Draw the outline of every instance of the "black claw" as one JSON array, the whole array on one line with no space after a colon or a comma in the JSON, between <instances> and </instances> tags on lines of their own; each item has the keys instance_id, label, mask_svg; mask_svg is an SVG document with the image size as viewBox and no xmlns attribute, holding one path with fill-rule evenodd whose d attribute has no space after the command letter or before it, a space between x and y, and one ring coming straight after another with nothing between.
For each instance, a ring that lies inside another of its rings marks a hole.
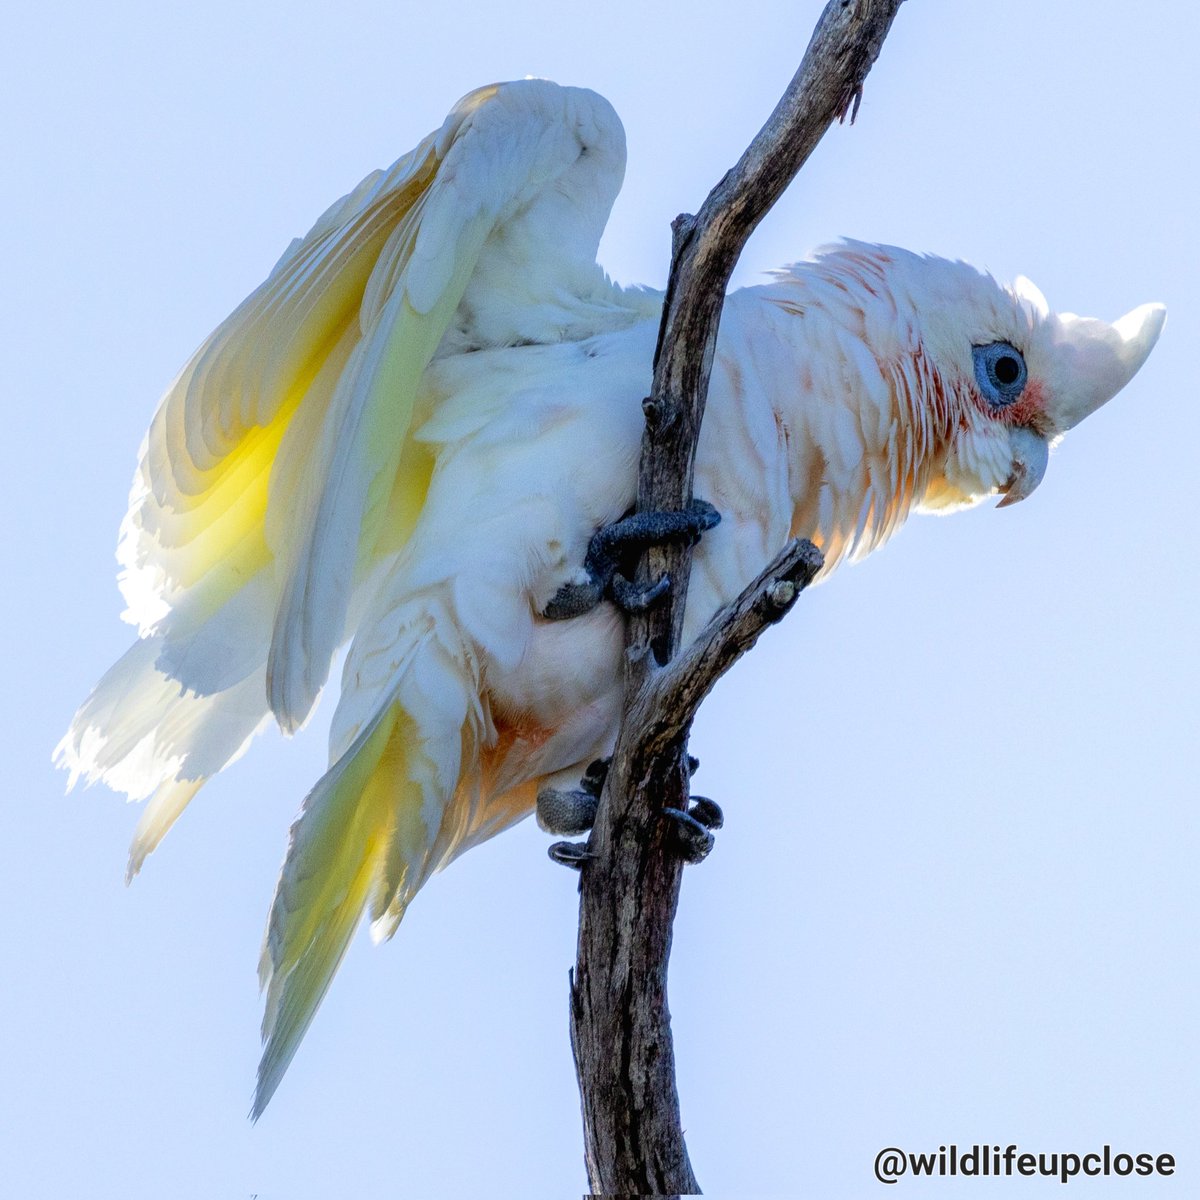
<instances>
[{"instance_id":1,"label":"black claw","mask_svg":"<svg viewBox=\"0 0 1200 1200\"><path fill-rule=\"evenodd\" d=\"M616 606L626 613L642 612L650 608L667 594L670 588L670 575L664 575L646 587L639 587L618 573L614 573L608 589L608 594Z\"/></svg>"},{"instance_id":2,"label":"black claw","mask_svg":"<svg viewBox=\"0 0 1200 1200\"><path fill-rule=\"evenodd\" d=\"M601 794L611 763L611 757L593 760L587 767L580 785L582 790L597 797Z\"/></svg>"},{"instance_id":3,"label":"black claw","mask_svg":"<svg viewBox=\"0 0 1200 1200\"><path fill-rule=\"evenodd\" d=\"M665 808L662 815L673 822L674 838L676 848L685 861L694 865L704 860L712 850L715 843L714 835L702 823L689 813L673 808Z\"/></svg>"},{"instance_id":4,"label":"black claw","mask_svg":"<svg viewBox=\"0 0 1200 1200\"><path fill-rule=\"evenodd\" d=\"M564 841L551 844L548 848L547 853L551 860L561 865L580 870L590 860L594 857L587 849L587 842L579 842L575 843Z\"/></svg>"},{"instance_id":5,"label":"black claw","mask_svg":"<svg viewBox=\"0 0 1200 1200\"><path fill-rule=\"evenodd\" d=\"M710 502L694 498L687 510L693 521L695 526L690 539L690 544L696 544L703 533L717 526L721 520L721 514Z\"/></svg>"},{"instance_id":6,"label":"black claw","mask_svg":"<svg viewBox=\"0 0 1200 1200\"><path fill-rule=\"evenodd\" d=\"M706 828L710 830L722 829L724 823L723 812L719 805L708 797L693 795L690 799L688 814Z\"/></svg>"}]
</instances>

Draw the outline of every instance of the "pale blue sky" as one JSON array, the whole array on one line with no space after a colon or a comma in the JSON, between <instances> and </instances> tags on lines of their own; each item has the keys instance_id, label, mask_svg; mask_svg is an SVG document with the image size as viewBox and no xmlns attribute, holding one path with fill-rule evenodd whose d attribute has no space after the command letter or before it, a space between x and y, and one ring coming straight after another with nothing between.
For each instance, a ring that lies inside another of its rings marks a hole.
<instances>
[{"instance_id":1,"label":"pale blue sky","mask_svg":"<svg viewBox=\"0 0 1200 1200\"><path fill-rule=\"evenodd\" d=\"M686 876L671 981L684 1116L699 1179L710 1195L872 1196L875 1150L985 1141L1083 1153L1100 1146L1177 1155L1177 1179L1124 1184L1130 1196L1184 1196L1200 1189L1196 945L1197 538L1195 522L1198 120L1192 77L1199 22L1190 3L928 1L904 5L853 128L836 129L748 247L740 282L842 234L965 258L1004 277L1027 273L1058 307L1111 318L1144 301L1165 301L1171 316L1160 346L1127 392L1065 440L1036 496L1012 510L913 521L884 552L813 593L719 689L695 729L701 788L727 809L716 853ZM257 1128L245 1121L258 1049L258 944L291 816L322 767L324 718L293 744L273 735L204 793L128 891L121 879L136 812L102 789L65 798L48 753L91 684L126 645L112 553L140 438L159 395L190 352L333 198L410 147L472 86L529 73L596 88L614 102L629 132L629 172L601 254L620 280L664 283L671 216L698 203L756 130L794 69L821 5L788 3L235 4L57 4L8 16L0 91L5 165L1 384L11 448L3 478L8 575L1 597L8 762L0 892L5 957L0 1160L8 1194L98 1197L568 1195L583 1189L578 1107L565 1026L577 904L572 876L549 863L532 822L469 854L427 887L390 946L356 942L281 1089ZM901 1181L894 1195L976 1195L978 1181Z\"/></svg>"}]
</instances>

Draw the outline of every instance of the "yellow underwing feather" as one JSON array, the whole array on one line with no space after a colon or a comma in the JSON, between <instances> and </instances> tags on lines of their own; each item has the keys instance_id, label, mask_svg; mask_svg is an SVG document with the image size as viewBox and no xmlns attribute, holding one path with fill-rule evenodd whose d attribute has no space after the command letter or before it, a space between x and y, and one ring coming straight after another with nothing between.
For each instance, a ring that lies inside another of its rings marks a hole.
<instances>
[{"instance_id":1,"label":"yellow underwing feather","mask_svg":"<svg viewBox=\"0 0 1200 1200\"><path fill-rule=\"evenodd\" d=\"M376 550L406 444L419 382L461 297L470 266L464 265L450 290L428 315L416 312L401 291L394 294L367 339L360 343L339 384L345 393L332 404L340 419L318 446L312 470L326 483L316 502L306 535L291 547L280 547L280 563L285 581L277 613L268 664L269 703L283 729L293 730L304 720L325 681L331 657L342 637L342 623L359 565Z\"/></svg>"},{"instance_id":2,"label":"yellow underwing feather","mask_svg":"<svg viewBox=\"0 0 1200 1200\"><path fill-rule=\"evenodd\" d=\"M260 1115L286 1069L349 944L384 857L398 811L412 811L404 792L403 741L398 735L399 709L389 706L311 791L292 830L287 859L275 893L260 965L260 980L267 994L263 1026L264 1046L252 1116Z\"/></svg>"},{"instance_id":3,"label":"yellow underwing feather","mask_svg":"<svg viewBox=\"0 0 1200 1200\"><path fill-rule=\"evenodd\" d=\"M149 567L159 573L151 586L174 597L203 583L203 608L212 613L273 557L264 532L269 502L290 510L294 500L275 486L272 469L291 422L302 412L318 422L325 417L339 377L361 336L360 311L364 293L382 247L415 198L421 174L404 189L379 196L339 226L312 232L277 271L220 326L169 390L150 429L139 472L141 495L127 520L122 555L127 574L135 575Z\"/></svg>"}]
</instances>

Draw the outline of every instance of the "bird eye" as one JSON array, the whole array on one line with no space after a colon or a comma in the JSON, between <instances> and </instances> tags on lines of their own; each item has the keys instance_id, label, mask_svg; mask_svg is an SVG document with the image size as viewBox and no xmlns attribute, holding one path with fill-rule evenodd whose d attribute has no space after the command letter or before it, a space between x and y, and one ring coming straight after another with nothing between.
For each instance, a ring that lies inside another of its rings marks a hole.
<instances>
[{"instance_id":1,"label":"bird eye","mask_svg":"<svg viewBox=\"0 0 1200 1200\"><path fill-rule=\"evenodd\" d=\"M977 382L984 397L995 407L1005 407L1011 404L1019 397L1027 381L1027 369L1022 353L1008 342L995 342L986 345L973 347L974 370Z\"/></svg>"}]
</instances>

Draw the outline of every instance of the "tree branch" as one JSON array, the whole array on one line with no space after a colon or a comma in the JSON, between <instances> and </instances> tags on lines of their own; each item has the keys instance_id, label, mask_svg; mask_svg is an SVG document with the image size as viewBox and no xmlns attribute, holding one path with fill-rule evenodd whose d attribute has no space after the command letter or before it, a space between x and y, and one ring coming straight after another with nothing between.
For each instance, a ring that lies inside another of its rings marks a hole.
<instances>
[{"instance_id":1,"label":"tree branch","mask_svg":"<svg viewBox=\"0 0 1200 1200\"><path fill-rule=\"evenodd\" d=\"M679 545L651 549L641 567L642 582L666 572L673 583L666 603L630 620L623 719L582 875L578 953L571 991L571 1034L582 1098L587 1169L592 1193L607 1195L670 1195L698 1193L680 1122L666 991L667 962L683 864L670 848L663 807L687 808L688 788L685 747L692 716L714 682L767 626L784 614L821 564L811 544L791 542L735 602L722 610L678 660L691 551ZM737 164L712 191L697 216L681 215L673 224L673 253L646 416L637 504L639 511L680 510L691 501L696 449L726 284L748 236L784 190L833 120L855 114L863 85L902 0L830 0L819 20L799 69L770 118Z\"/></svg>"},{"instance_id":2,"label":"tree branch","mask_svg":"<svg viewBox=\"0 0 1200 1200\"><path fill-rule=\"evenodd\" d=\"M630 773L635 779L647 774L655 760L686 735L700 705L721 676L755 643L762 632L787 614L823 565L822 553L808 540L791 540L737 598L718 611L692 643L654 675L643 690L632 697L625 719L639 733L633 744L635 754Z\"/></svg>"}]
</instances>

